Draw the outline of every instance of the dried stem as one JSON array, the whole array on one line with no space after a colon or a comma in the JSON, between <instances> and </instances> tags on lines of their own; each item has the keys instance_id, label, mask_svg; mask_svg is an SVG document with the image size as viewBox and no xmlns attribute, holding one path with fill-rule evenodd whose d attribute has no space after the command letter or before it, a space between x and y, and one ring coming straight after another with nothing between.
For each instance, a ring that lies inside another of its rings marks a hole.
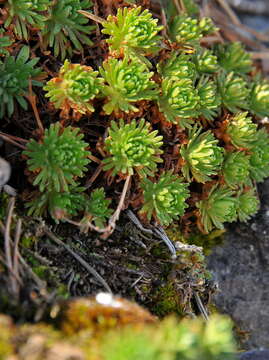
<instances>
[{"instance_id":1,"label":"dried stem","mask_svg":"<svg viewBox=\"0 0 269 360\"><path fill-rule=\"evenodd\" d=\"M61 246L71 254L81 265L85 268L100 282L109 293L113 293L111 289L107 283L96 270L92 267L79 255L75 252L67 245L63 242L57 237L49 230L45 227L45 234L58 245Z\"/></svg>"},{"instance_id":2,"label":"dried stem","mask_svg":"<svg viewBox=\"0 0 269 360\"><path fill-rule=\"evenodd\" d=\"M8 134L3 134L5 133L0 132L0 137L7 142L8 142L22 149L23 150L27 149L26 148L26 147L18 143L11 138Z\"/></svg>"},{"instance_id":3,"label":"dried stem","mask_svg":"<svg viewBox=\"0 0 269 360\"><path fill-rule=\"evenodd\" d=\"M98 16L83 10L79 10L78 12L88 18L98 23L102 24L106 21L105 20Z\"/></svg>"},{"instance_id":4,"label":"dried stem","mask_svg":"<svg viewBox=\"0 0 269 360\"><path fill-rule=\"evenodd\" d=\"M35 117L37 124L38 127L42 135L44 132L44 128L39 115L36 104L36 94L35 96L32 90L32 83L33 82L29 81L29 95L27 97L31 105L34 112Z\"/></svg>"}]
</instances>

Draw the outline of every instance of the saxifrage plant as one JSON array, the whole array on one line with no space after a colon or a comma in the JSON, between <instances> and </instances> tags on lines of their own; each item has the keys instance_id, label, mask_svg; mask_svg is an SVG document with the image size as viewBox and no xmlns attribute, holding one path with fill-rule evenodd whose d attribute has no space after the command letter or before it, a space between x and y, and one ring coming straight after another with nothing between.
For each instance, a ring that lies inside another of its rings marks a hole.
<instances>
[{"instance_id":1,"label":"saxifrage plant","mask_svg":"<svg viewBox=\"0 0 269 360\"><path fill-rule=\"evenodd\" d=\"M7 113L9 117L13 114L15 106L15 101L24 109L26 110L28 106L27 102L24 98L28 95L29 85L29 81L31 81L32 85L41 87L42 85L41 78L42 80L42 72L40 68L34 66L39 62L39 58L29 59L30 55L30 50L28 46L23 46L17 56L11 56L7 54L3 61L0 60L0 71L1 75L0 80L0 119Z\"/></svg>"},{"instance_id":2,"label":"saxifrage plant","mask_svg":"<svg viewBox=\"0 0 269 360\"><path fill-rule=\"evenodd\" d=\"M29 169L36 172L35 184L42 186L41 192L48 188L59 193L71 193L71 186L80 186L79 178L87 171L83 164L88 162L87 156L81 155L82 161L77 154L85 154L87 143L96 142L84 128L84 124L93 122L101 132L95 148L91 146L95 154L93 158L100 165L92 175L92 164L88 174L94 177L103 171L110 184L126 178L124 197L118 204L123 209L123 199L127 197L143 219L154 220L165 226L178 219L182 227L194 229L197 220L201 230L208 232L216 228L223 229L224 223L238 220L245 221L257 211L259 202L256 193L256 182L263 181L269 174L268 144L269 140L268 133L257 124L260 117L269 115L269 94L267 82L258 75L253 77L255 67L249 55L240 43L230 44L204 45L206 37L217 30L210 19L193 17L183 12L172 19L167 28L168 39L162 38L160 31L164 29L149 11L135 6L119 8L116 15L99 20L103 42L100 50L101 58L90 57L84 66L66 60L60 73L45 85L46 95L56 107L65 112L65 122L80 118L81 132L86 134L86 141L80 150L70 155L77 169L67 165L66 185L62 189L59 180L41 181L42 171L41 163ZM98 219L89 205L84 208L84 219L94 223L97 228L104 227L114 219L103 191L94 189L89 193L92 204L100 202L100 208L104 213L103 220ZM77 14L76 1L62 0L58 5L70 4L70 14ZM89 4L84 2L77 7L87 9ZM127 187L132 176L132 191ZM254 206L246 206L252 198ZM54 52L56 56L61 52L55 47ZM72 34L64 30L65 36ZM52 37L51 47L56 38ZM83 52L78 45L76 50ZM61 43L66 45L67 38ZM32 158L28 148L28 157ZM188 215L184 217L187 207ZM43 138L38 144L43 144Z\"/></svg>"}]
</instances>

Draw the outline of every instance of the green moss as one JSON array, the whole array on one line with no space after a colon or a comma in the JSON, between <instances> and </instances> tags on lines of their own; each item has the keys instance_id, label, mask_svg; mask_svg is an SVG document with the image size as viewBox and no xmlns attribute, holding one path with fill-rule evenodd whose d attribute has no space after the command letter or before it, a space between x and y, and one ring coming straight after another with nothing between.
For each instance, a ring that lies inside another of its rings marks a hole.
<instances>
[{"instance_id":1,"label":"green moss","mask_svg":"<svg viewBox=\"0 0 269 360\"><path fill-rule=\"evenodd\" d=\"M174 287L174 283L171 281L164 285L159 286L154 296L155 300L155 303L153 307L153 312L158 316L163 317L167 315L175 313L176 314L180 316L183 316L184 312L182 308L182 305L180 301L180 297L178 293L176 292Z\"/></svg>"}]
</instances>

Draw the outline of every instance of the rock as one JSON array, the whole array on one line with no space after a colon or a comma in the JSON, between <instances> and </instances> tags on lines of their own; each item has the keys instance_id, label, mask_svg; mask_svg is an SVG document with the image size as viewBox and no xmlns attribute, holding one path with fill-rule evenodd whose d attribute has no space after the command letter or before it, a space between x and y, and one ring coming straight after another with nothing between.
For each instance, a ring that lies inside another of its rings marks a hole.
<instances>
[{"instance_id":1,"label":"rock","mask_svg":"<svg viewBox=\"0 0 269 360\"><path fill-rule=\"evenodd\" d=\"M219 284L220 292L215 295L214 299L216 304L220 311L230 315L235 321L238 326L239 333L245 333L244 337L241 336L243 347L247 350L255 348L269 348L269 290L268 286L269 280L269 179L260 186L261 208L259 212L252 220L247 223L235 224L229 227L225 237L225 242L222 246L218 246L214 249L208 260L208 265Z\"/></svg>"},{"instance_id":2,"label":"rock","mask_svg":"<svg viewBox=\"0 0 269 360\"><path fill-rule=\"evenodd\" d=\"M269 360L269 350L252 350L254 351L249 351L245 353L242 354L239 359L242 360Z\"/></svg>"}]
</instances>

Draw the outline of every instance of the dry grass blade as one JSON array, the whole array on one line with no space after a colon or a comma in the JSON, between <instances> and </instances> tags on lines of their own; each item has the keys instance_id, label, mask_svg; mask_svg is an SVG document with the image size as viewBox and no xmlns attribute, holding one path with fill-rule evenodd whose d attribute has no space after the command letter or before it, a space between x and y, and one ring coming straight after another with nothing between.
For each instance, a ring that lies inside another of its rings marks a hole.
<instances>
[{"instance_id":1,"label":"dry grass blade","mask_svg":"<svg viewBox=\"0 0 269 360\"><path fill-rule=\"evenodd\" d=\"M58 245L61 246L73 256L81 265L99 281L109 293L113 293L111 289L107 283L96 270L92 267L79 255L75 252L67 245L63 242L57 237L49 230L45 228L45 234L53 241Z\"/></svg>"}]
</instances>

